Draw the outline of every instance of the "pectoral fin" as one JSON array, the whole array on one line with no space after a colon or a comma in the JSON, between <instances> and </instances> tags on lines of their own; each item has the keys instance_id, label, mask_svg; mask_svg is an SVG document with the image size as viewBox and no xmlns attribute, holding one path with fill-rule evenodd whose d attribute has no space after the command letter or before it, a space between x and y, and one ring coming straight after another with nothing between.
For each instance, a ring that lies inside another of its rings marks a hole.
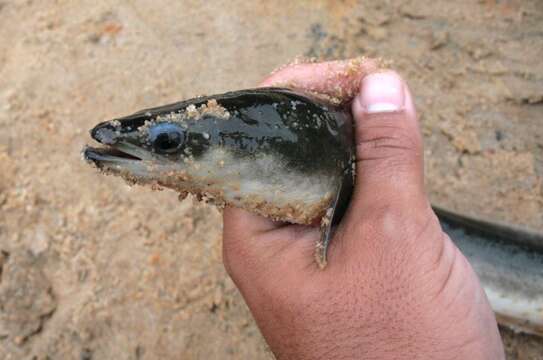
<instances>
[{"instance_id":1,"label":"pectoral fin","mask_svg":"<svg viewBox=\"0 0 543 360\"><path fill-rule=\"evenodd\" d=\"M334 233L335 228L341 220L349 204L354 185L353 169L350 164L345 170L342 182L340 184L335 198L326 212L321 221L321 236L316 246L315 258L319 268L324 269L327 264L327 250Z\"/></svg>"}]
</instances>

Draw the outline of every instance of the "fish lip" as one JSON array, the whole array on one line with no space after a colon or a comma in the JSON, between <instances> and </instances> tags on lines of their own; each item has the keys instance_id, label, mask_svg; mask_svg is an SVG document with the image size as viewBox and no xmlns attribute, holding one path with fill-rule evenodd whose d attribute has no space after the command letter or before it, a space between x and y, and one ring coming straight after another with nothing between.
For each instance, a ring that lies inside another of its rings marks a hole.
<instances>
[{"instance_id":1,"label":"fish lip","mask_svg":"<svg viewBox=\"0 0 543 360\"><path fill-rule=\"evenodd\" d=\"M109 146L107 147L97 147L85 146L82 152L82 155L85 161L92 163L100 167L103 163L107 162L120 164L130 162L128 163L138 162L142 160L142 159L132 154L120 150L116 147Z\"/></svg>"},{"instance_id":2,"label":"fish lip","mask_svg":"<svg viewBox=\"0 0 543 360\"><path fill-rule=\"evenodd\" d=\"M88 162L93 163L98 166L103 163L107 163L121 165L128 165L144 161L145 162L154 162L165 163L169 160L165 157L151 152L144 148L129 142L119 141L114 144L97 147L85 146L82 152L83 159Z\"/></svg>"},{"instance_id":3,"label":"fish lip","mask_svg":"<svg viewBox=\"0 0 543 360\"><path fill-rule=\"evenodd\" d=\"M132 163L136 161L149 160L156 160L160 158L157 154L153 154L147 149L124 139L121 123L117 120L105 121L98 124L89 131L92 138L103 146L97 147L86 146L82 152L83 158L88 161L98 165L105 162L120 164Z\"/></svg>"}]
</instances>

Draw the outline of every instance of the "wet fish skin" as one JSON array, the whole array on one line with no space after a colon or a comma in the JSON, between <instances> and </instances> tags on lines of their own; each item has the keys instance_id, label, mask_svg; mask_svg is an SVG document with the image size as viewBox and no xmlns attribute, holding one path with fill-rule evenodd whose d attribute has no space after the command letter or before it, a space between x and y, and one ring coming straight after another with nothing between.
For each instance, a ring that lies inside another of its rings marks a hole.
<instances>
[{"instance_id":1,"label":"wet fish skin","mask_svg":"<svg viewBox=\"0 0 543 360\"><path fill-rule=\"evenodd\" d=\"M476 218L464 216L438 206L433 206L436 213L444 230L467 258L477 274L484 288L490 303L500 323L520 331L543 336L543 235L529 230Z\"/></svg>"},{"instance_id":2,"label":"wet fish skin","mask_svg":"<svg viewBox=\"0 0 543 360\"><path fill-rule=\"evenodd\" d=\"M152 152L156 151L146 141L147 134L138 130L145 126L145 122L152 122L168 115L181 113L191 106L198 110L203 106L209 108L208 103L213 101L228 114L215 114L211 111L183 119L180 123L187 134L187 144L190 148L192 155L200 155L211 147L223 147L235 151L237 157L251 157L263 152L271 152L287 160L288 167L310 174L316 171L330 171L343 170L352 159L352 126L349 113L343 108L331 105L305 94L282 88L257 88L210 96L205 96L145 110L139 111L132 115L100 123L91 130L91 137L100 142L109 145L119 141L126 141ZM173 158L177 160L187 155L179 151ZM104 140L106 131L112 139ZM162 121L169 121L166 117Z\"/></svg>"}]
</instances>

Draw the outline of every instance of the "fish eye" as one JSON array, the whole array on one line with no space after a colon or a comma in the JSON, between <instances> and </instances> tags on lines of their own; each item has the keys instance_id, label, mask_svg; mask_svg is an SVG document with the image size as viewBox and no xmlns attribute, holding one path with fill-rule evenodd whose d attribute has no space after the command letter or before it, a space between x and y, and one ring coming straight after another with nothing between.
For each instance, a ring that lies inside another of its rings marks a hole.
<instances>
[{"instance_id":1,"label":"fish eye","mask_svg":"<svg viewBox=\"0 0 543 360\"><path fill-rule=\"evenodd\" d=\"M158 153L166 154L170 154L175 152L181 148L184 142L185 137L184 132L182 128L175 124L169 123L159 123L149 129L149 140L154 150Z\"/></svg>"}]
</instances>

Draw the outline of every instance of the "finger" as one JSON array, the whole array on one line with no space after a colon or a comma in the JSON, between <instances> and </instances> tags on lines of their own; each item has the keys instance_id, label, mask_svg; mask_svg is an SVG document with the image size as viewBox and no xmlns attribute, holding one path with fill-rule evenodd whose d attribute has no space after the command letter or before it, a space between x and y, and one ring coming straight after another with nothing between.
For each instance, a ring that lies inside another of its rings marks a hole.
<instances>
[{"instance_id":1,"label":"finger","mask_svg":"<svg viewBox=\"0 0 543 360\"><path fill-rule=\"evenodd\" d=\"M226 207L223 211L223 261L229 271L232 263L239 262L239 258L251 259L258 255L261 250L257 249L260 245L254 239L268 232L281 227L283 223L275 222L262 216L251 213L243 209L232 207Z\"/></svg>"},{"instance_id":2,"label":"finger","mask_svg":"<svg viewBox=\"0 0 543 360\"><path fill-rule=\"evenodd\" d=\"M355 59L317 63L294 64L288 65L274 72L259 85L264 86L282 86L314 93L324 95L333 101L344 103L350 101L358 92L361 79L366 75L377 70L379 62L375 59L361 58Z\"/></svg>"},{"instance_id":3,"label":"finger","mask_svg":"<svg viewBox=\"0 0 543 360\"><path fill-rule=\"evenodd\" d=\"M259 215L251 213L243 209L232 207L226 207L223 212L223 217L224 227L230 231L238 233L241 232L255 235L264 233L285 225L283 223L274 221Z\"/></svg>"},{"instance_id":4,"label":"finger","mask_svg":"<svg viewBox=\"0 0 543 360\"><path fill-rule=\"evenodd\" d=\"M351 104L355 125L356 162L356 186L352 205L359 208L367 206L382 207L407 205L412 207L425 202L423 170L423 147L416 113L409 88L398 74L392 71L386 71L371 74L363 78L359 93Z\"/></svg>"},{"instance_id":5,"label":"finger","mask_svg":"<svg viewBox=\"0 0 543 360\"><path fill-rule=\"evenodd\" d=\"M315 268L312 255L315 242L318 237L318 229L314 227L276 222L238 208L225 208L223 214L224 225L223 230L223 262L227 270L240 289L247 291L254 279L262 279L262 275L268 273L273 269L271 274L284 273L288 271L300 272L309 268Z\"/></svg>"}]
</instances>

